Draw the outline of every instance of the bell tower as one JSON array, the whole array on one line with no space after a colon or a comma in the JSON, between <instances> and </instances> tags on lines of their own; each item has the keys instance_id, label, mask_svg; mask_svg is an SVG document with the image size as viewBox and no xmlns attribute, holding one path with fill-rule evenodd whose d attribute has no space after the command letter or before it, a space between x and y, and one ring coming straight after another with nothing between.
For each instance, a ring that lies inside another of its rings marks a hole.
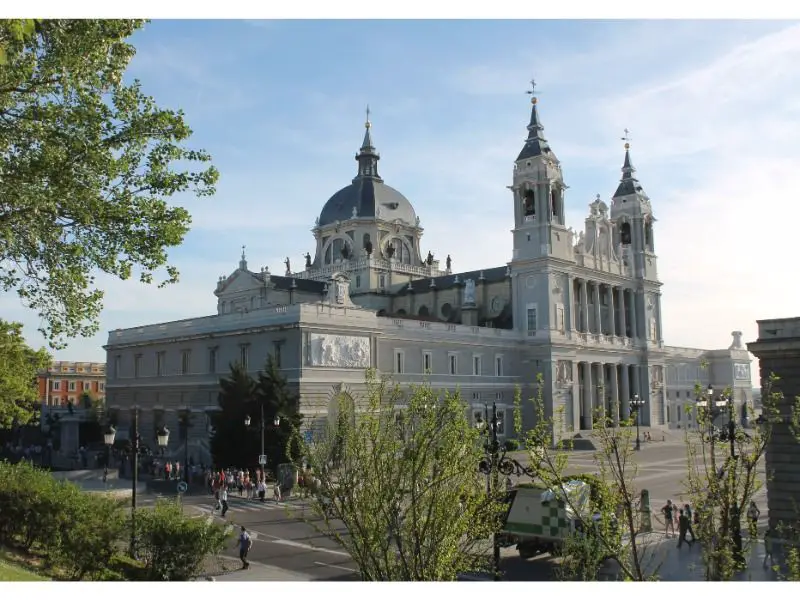
<instances>
[{"instance_id":1,"label":"bell tower","mask_svg":"<svg viewBox=\"0 0 800 600\"><path fill-rule=\"evenodd\" d=\"M564 307L552 297L551 291L564 286L556 272L562 269L554 266L553 259L568 260L572 257L571 236L565 225L565 186L560 163L544 135L544 130L539 117L535 82L531 80L531 110L527 137L514 165L512 186L508 186L512 194L514 210L513 255L510 265L513 278L513 321L517 329L524 332L531 343L545 343L554 332L563 330Z\"/></svg>"},{"instance_id":2,"label":"bell tower","mask_svg":"<svg viewBox=\"0 0 800 600\"><path fill-rule=\"evenodd\" d=\"M514 204L514 261L529 260L551 256L567 256L568 247L565 223L564 196L567 187L564 183L560 162L550 147L538 114L538 99L535 94L536 86L532 80L532 89L526 93L531 94L531 113L527 139L515 162L512 185L508 187L512 191Z\"/></svg>"}]
</instances>

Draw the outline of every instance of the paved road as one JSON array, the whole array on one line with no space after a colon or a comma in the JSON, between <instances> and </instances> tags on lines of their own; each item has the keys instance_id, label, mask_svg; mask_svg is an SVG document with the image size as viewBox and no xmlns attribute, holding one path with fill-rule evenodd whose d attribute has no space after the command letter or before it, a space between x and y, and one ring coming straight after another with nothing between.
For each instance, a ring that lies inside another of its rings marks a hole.
<instances>
[{"instance_id":1,"label":"paved road","mask_svg":"<svg viewBox=\"0 0 800 600\"><path fill-rule=\"evenodd\" d=\"M296 500L280 503L269 501L263 503L244 500L234 495L230 499L230 509L225 519L234 526L245 525L254 535L254 544L249 557L254 561L296 573L309 580L357 580L356 565L342 550L334 540L318 532L307 520L312 520L311 510L304 512L303 503ZM639 466L636 486L650 490L653 508L656 513L668 498L681 504L689 499L682 496L686 465L685 449L682 443L653 443L644 445L637 455ZM676 539L664 539L660 532L660 524L656 518L653 523L658 533L652 536L650 545L655 548L662 566L660 573L661 580L694 580L701 576L699 547L676 549ZM552 580L555 563L548 555L529 560L521 560L512 547L501 552L501 566L506 580L521 581ZM186 510L196 515L209 517L214 499L209 496L186 496L184 503ZM595 470L591 452L573 452L570 461L572 472L585 472ZM766 521L765 490L757 495L756 500L762 510L761 525ZM143 496L138 503L142 506L152 505L155 498ZM752 561L759 562L763 549L759 546ZM758 563L754 579L765 577ZM232 547L226 554L236 557L238 552Z\"/></svg>"}]
</instances>

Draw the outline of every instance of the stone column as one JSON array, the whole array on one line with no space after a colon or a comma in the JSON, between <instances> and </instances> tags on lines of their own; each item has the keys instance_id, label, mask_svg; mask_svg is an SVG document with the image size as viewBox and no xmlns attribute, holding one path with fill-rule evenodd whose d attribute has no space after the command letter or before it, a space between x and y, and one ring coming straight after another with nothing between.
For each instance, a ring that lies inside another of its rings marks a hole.
<instances>
[{"instance_id":1,"label":"stone column","mask_svg":"<svg viewBox=\"0 0 800 600\"><path fill-rule=\"evenodd\" d=\"M566 317L566 330L571 332L575 329L574 308L574 279L572 275L567 275L566 300L566 310L568 310Z\"/></svg>"},{"instance_id":2,"label":"stone column","mask_svg":"<svg viewBox=\"0 0 800 600\"><path fill-rule=\"evenodd\" d=\"M663 341L662 330L662 324L661 301L661 292L656 295L656 313L657 335L657 340L655 341L661 342Z\"/></svg>"},{"instance_id":3,"label":"stone column","mask_svg":"<svg viewBox=\"0 0 800 600\"><path fill-rule=\"evenodd\" d=\"M615 287L611 286L608 288L609 300L609 313L610 331L610 335L615 336L617 335L616 328L616 323L615 306L614 295Z\"/></svg>"},{"instance_id":4,"label":"stone column","mask_svg":"<svg viewBox=\"0 0 800 600\"><path fill-rule=\"evenodd\" d=\"M595 305L595 333L600 334L602 333L601 306L600 303L600 283L595 281L593 284L593 297Z\"/></svg>"},{"instance_id":5,"label":"stone column","mask_svg":"<svg viewBox=\"0 0 800 600\"><path fill-rule=\"evenodd\" d=\"M572 404L573 430L577 431L581 429L581 421L580 416L581 412L580 395L580 382L579 363L575 362L570 362L571 379L572 383L571 389L572 395Z\"/></svg>"},{"instance_id":6,"label":"stone column","mask_svg":"<svg viewBox=\"0 0 800 600\"><path fill-rule=\"evenodd\" d=\"M588 308L588 299L587 280L581 278L580 282L581 288L580 292L581 312L581 329L584 333L589 331Z\"/></svg>"},{"instance_id":7,"label":"stone column","mask_svg":"<svg viewBox=\"0 0 800 600\"><path fill-rule=\"evenodd\" d=\"M583 362L583 402L583 415L581 421L581 429L588 430L592 430L592 413L593 409L592 402L592 382L591 363L587 362Z\"/></svg>"},{"instance_id":8,"label":"stone column","mask_svg":"<svg viewBox=\"0 0 800 600\"><path fill-rule=\"evenodd\" d=\"M623 419L628 420L630 417L630 400L631 396L630 389L630 384L629 365L623 363L620 365L621 371L621 407Z\"/></svg>"},{"instance_id":9,"label":"stone column","mask_svg":"<svg viewBox=\"0 0 800 600\"><path fill-rule=\"evenodd\" d=\"M639 334L637 314L638 300L638 292L635 290L631 290L631 325L632 335L631 337L635 340L639 338Z\"/></svg>"},{"instance_id":10,"label":"stone column","mask_svg":"<svg viewBox=\"0 0 800 600\"><path fill-rule=\"evenodd\" d=\"M627 337L626 328L627 330L627 317L626 313L627 299L626 301L627 290L624 286L619 288L620 308L620 337Z\"/></svg>"},{"instance_id":11,"label":"stone column","mask_svg":"<svg viewBox=\"0 0 800 600\"><path fill-rule=\"evenodd\" d=\"M595 369L596 382L593 387L594 401L594 408L601 408L600 415L601 417L605 417L607 413L607 400L606 398L608 391L605 384L605 378L604 363L593 363L592 367Z\"/></svg>"},{"instance_id":12,"label":"stone column","mask_svg":"<svg viewBox=\"0 0 800 600\"><path fill-rule=\"evenodd\" d=\"M612 408L612 422L614 427L618 427L620 419L619 420L621 402L619 398L617 364L611 364L610 375L611 400Z\"/></svg>"}]
</instances>

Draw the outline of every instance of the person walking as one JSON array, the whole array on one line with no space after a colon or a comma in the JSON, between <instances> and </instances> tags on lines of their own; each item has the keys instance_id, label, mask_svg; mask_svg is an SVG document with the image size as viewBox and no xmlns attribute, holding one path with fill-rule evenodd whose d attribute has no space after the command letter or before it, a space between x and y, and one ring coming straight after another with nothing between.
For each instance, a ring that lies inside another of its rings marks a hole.
<instances>
[{"instance_id":1,"label":"person walking","mask_svg":"<svg viewBox=\"0 0 800 600\"><path fill-rule=\"evenodd\" d=\"M688 522L688 526L687 533L691 534L693 543L695 541L696 537L693 531L693 515L691 507L687 502L684 507L684 514L686 515Z\"/></svg>"},{"instance_id":2,"label":"person walking","mask_svg":"<svg viewBox=\"0 0 800 600\"><path fill-rule=\"evenodd\" d=\"M765 554L763 564L763 568L767 568L767 561L769 558L770 566L774 566L773 552L775 540L775 531L772 527L768 527L764 535L764 540Z\"/></svg>"},{"instance_id":3,"label":"person walking","mask_svg":"<svg viewBox=\"0 0 800 600\"><path fill-rule=\"evenodd\" d=\"M760 516L760 511L755 502L756 501L751 501L749 507L747 511L747 515L750 526L750 534L754 536L757 531L757 526L758 520Z\"/></svg>"},{"instance_id":4,"label":"person walking","mask_svg":"<svg viewBox=\"0 0 800 600\"><path fill-rule=\"evenodd\" d=\"M690 521L687 515L685 514L683 509L680 509L679 512L678 523L679 531L678 548L682 548L681 547L684 541L691 547L695 541L686 541L686 535L688 530L690 526Z\"/></svg>"},{"instance_id":5,"label":"person walking","mask_svg":"<svg viewBox=\"0 0 800 600\"><path fill-rule=\"evenodd\" d=\"M252 539L245 527L242 525L238 541L239 549L239 556L242 563L242 569L248 569L250 565L249 561L247 559L248 552L252 546Z\"/></svg>"},{"instance_id":6,"label":"person walking","mask_svg":"<svg viewBox=\"0 0 800 600\"><path fill-rule=\"evenodd\" d=\"M228 503L228 496L227 487L223 486L220 492L220 501L222 508L221 517L224 518L229 508Z\"/></svg>"},{"instance_id":7,"label":"person walking","mask_svg":"<svg viewBox=\"0 0 800 600\"><path fill-rule=\"evenodd\" d=\"M665 537L669 537L670 529L672 532L672 536L675 537L674 520L674 511L675 507L672 503L670 499L668 499L666 505L662 507L661 511L664 516L665 520Z\"/></svg>"}]
</instances>

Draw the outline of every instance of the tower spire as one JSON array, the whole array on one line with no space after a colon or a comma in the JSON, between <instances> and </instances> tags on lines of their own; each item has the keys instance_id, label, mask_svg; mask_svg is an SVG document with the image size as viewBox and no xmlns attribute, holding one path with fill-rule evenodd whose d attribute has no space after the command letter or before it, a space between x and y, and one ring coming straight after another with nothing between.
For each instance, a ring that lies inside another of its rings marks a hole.
<instances>
[{"instance_id":1,"label":"tower spire","mask_svg":"<svg viewBox=\"0 0 800 600\"><path fill-rule=\"evenodd\" d=\"M531 95L531 114L529 123L527 127L528 135L524 146L517 159L518 160L540 156L544 154L548 154L555 158L543 133L544 129L541 123L538 113L538 108L537 85L534 78L530 80L531 89L526 91L526 94Z\"/></svg>"},{"instance_id":2,"label":"tower spire","mask_svg":"<svg viewBox=\"0 0 800 600\"><path fill-rule=\"evenodd\" d=\"M246 246L242 244L242 251L241 258L239 264L239 269L243 270L247 270L247 264L245 250L246 252Z\"/></svg>"},{"instance_id":3,"label":"tower spire","mask_svg":"<svg viewBox=\"0 0 800 600\"><path fill-rule=\"evenodd\" d=\"M624 131L624 136L620 138L624 143L625 154L622 169L622 177L613 198L639 193L644 194L643 188L634 175L636 171L633 165L630 156L630 149L631 143L630 131L626 128Z\"/></svg>"},{"instance_id":4,"label":"tower spire","mask_svg":"<svg viewBox=\"0 0 800 600\"><path fill-rule=\"evenodd\" d=\"M371 136L371 125L370 116L371 112L368 104L366 108L365 132L361 147L358 154L356 155L356 159L359 165L358 174L354 180L354 182L360 179L370 178L378 181L382 181L378 173L377 166L377 162L381 158L373 143Z\"/></svg>"}]
</instances>

